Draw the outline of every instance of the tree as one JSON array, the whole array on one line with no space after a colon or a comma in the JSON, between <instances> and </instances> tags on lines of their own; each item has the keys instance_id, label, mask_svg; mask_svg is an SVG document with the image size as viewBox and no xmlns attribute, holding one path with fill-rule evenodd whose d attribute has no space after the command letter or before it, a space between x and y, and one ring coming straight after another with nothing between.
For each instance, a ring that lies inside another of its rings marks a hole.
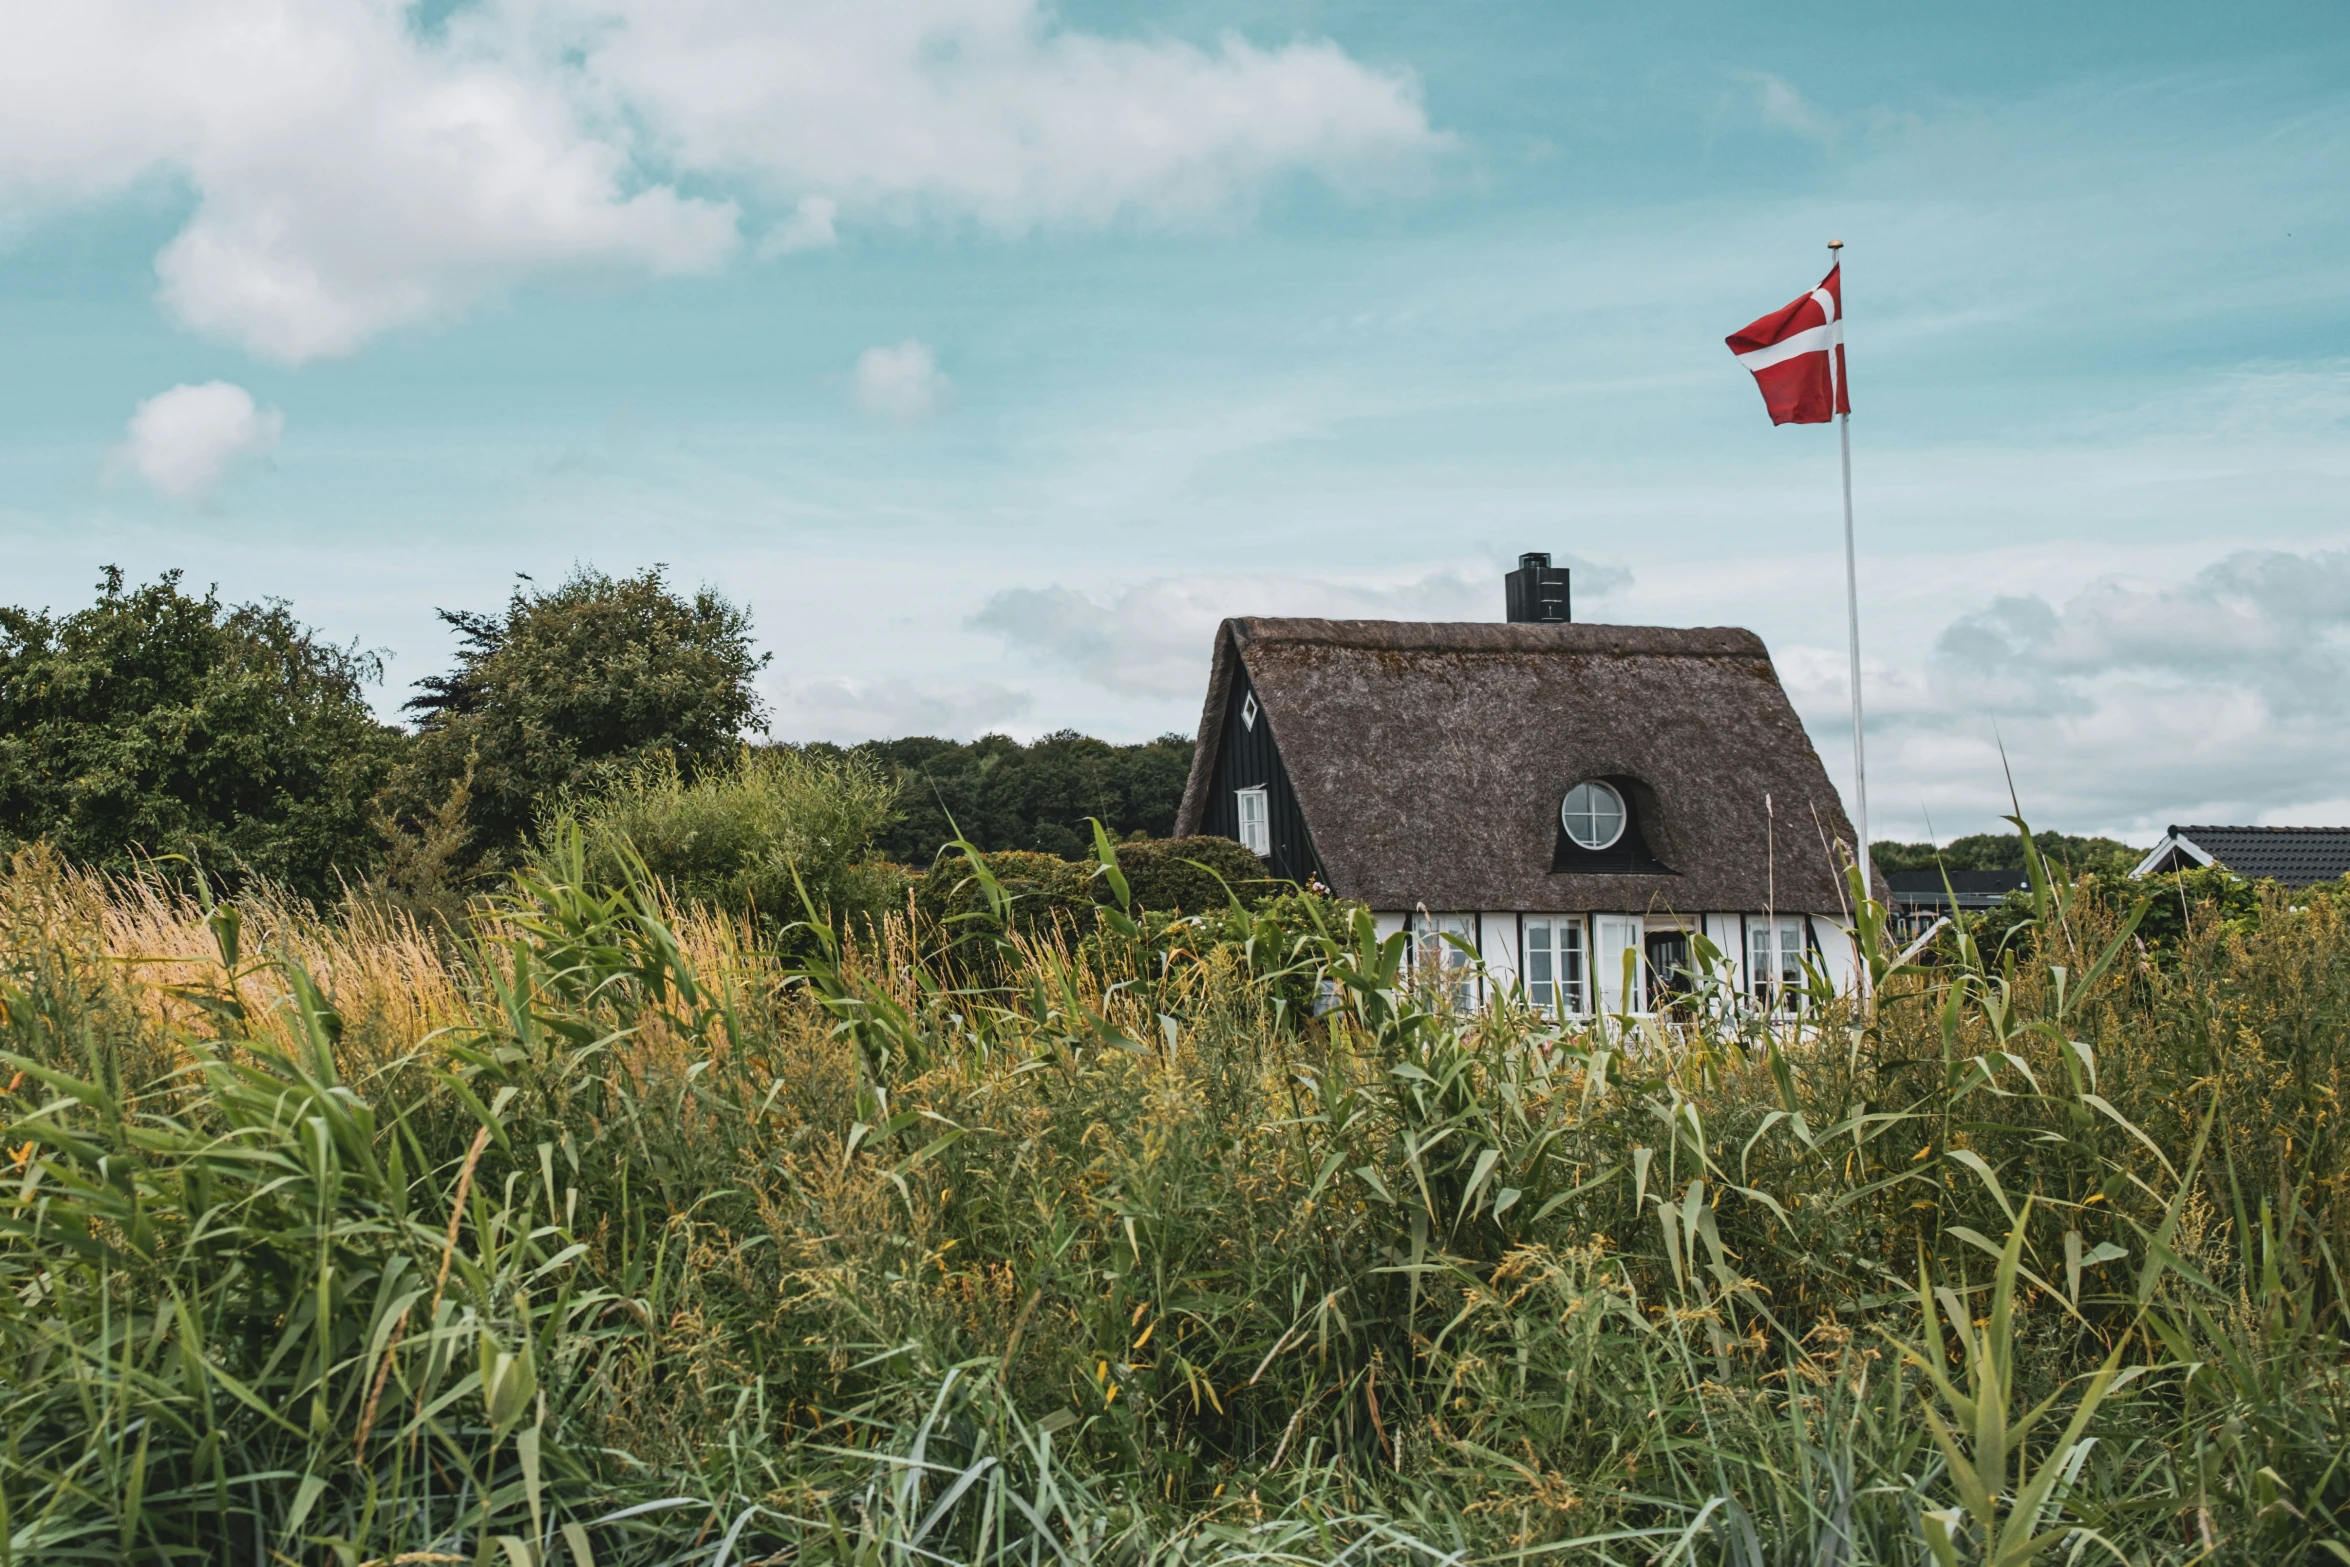
<instances>
[{"instance_id":1,"label":"tree","mask_svg":"<svg viewBox=\"0 0 2350 1567\"><path fill-rule=\"evenodd\" d=\"M672 589L657 566L619 579L582 567L552 591L518 586L501 615L442 609L439 614L461 638L454 671L418 682L421 694L406 705L419 716L418 741L389 795L402 821L422 821L457 790L465 792L466 858L477 868L503 864L525 843L538 818L568 791L591 790L649 764L664 763L689 784L705 767L731 762L747 729L764 728L765 710L751 683L767 657L751 651L749 615L708 587L688 598Z\"/></svg>"},{"instance_id":2,"label":"tree","mask_svg":"<svg viewBox=\"0 0 2350 1567\"><path fill-rule=\"evenodd\" d=\"M1163 837L1171 832L1189 771L1193 744L1189 736L1171 734L1141 745L1117 745L1063 730L1024 745L1000 734L963 744L927 737L867 742L851 749L880 763L901 781L900 820L876 843L879 851L906 864L927 865L941 845L960 833L982 849L1034 851L1082 861L1094 853L1089 818L1098 818L1117 837Z\"/></svg>"},{"instance_id":3,"label":"tree","mask_svg":"<svg viewBox=\"0 0 2350 1567\"><path fill-rule=\"evenodd\" d=\"M2024 861L2020 836L2013 832L1968 835L1938 847L1931 843L1876 842L1871 847L1873 868L1886 873L1909 870L2022 870ZM2051 862L2069 867L2074 873L2126 874L2143 858L2146 851L2107 837L2088 837L2045 831L2034 833L2035 847Z\"/></svg>"},{"instance_id":4,"label":"tree","mask_svg":"<svg viewBox=\"0 0 2350 1567\"><path fill-rule=\"evenodd\" d=\"M199 599L182 591L177 570L127 592L120 569L109 566L95 604L66 616L0 607L0 840L47 839L74 861L125 870L144 857L185 856L218 880L269 877L308 897L325 898L364 876L379 851L369 805L405 744L399 729L376 721L362 691L382 677L378 656L325 642L280 602L225 606L214 589Z\"/></svg>"}]
</instances>

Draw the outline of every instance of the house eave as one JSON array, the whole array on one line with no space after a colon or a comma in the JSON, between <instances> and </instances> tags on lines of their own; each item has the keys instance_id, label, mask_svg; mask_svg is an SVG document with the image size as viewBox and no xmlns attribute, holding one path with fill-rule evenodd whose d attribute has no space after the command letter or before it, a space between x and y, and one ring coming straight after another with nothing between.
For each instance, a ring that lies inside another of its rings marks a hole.
<instances>
[{"instance_id":1,"label":"house eave","mask_svg":"<svg viewBox=\"0 0 2350 1567\"><path fill-rule=\"evenodd\" d=\"M2167 830L2165 836L2139 863L2130 874L2135 879L2157 873L2176 854L2183 854L2205 869L2216 864L2215 857L2185 836L2174 826Z\"/></svg>"}]
</instances>

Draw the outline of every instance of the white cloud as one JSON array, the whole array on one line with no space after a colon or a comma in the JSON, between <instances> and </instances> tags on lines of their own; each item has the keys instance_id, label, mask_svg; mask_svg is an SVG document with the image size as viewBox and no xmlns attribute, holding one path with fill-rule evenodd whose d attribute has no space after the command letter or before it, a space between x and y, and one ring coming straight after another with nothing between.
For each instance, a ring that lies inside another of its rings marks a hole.
<instances>
[{"instance_id":1,"label":"white cloud","mask_svg":"<svg viewBox=\"0 0 2350 1567\"><path fill-rule=\"evenodd\" d=\"M858 212L900 214L932 208L1012 232L1051 222L1190 221L1242 206L1278 175L1301 170L1346 185L1378 185L1409 177L1435 145L1412 81L1364 68L1330 42L1302 41L1267 50L1229 33L1207 50L1169 39L1120 39L1058 27L1040 0L914 0L777 7L746 0L668 0L619 6L624 24L591 23L574 0L537 0L533 22L583 41L586 77L605 93L644 112L665 154L685 166L740 175L793 195L817 191Z\"/></svg>"},{"instance_id":2,"label":"white cloud","mask_svg":"<svg viewBox=\"0 0 2350 1567\"><path fill-rule=\"evenodd\" d=\"M743 0L480 0L426 32L393 0L220 0L198 8L153 0L85 0L15 13L0 64L0 222L109 198L145 177L185 182L194 211L157 258L160 300L185 325L287 363L347 354L386 329L447 318L500 289L543 277L623 278L704 273L739 250L743 202L786 209L762 247L774 254L831 243L842 215L873 223L966 217L1008 233L1047 223L1188 222L1241 210L1272 180L1299 171L1353 187L1405 176L1438 146L1410 80L1369 70L1326 42L1262 49L1232 37L1208 51L1170 40L1118 40L1059 27L1040 0L922 0L878 6L844 0L780 7Z\"/></svg>"},{"instance_id":3,"label":"white cloud","mask_svg":"<svg viewBox=\"0 0 2350 1567\"><path fill-rule=\"evenodd\" d=\"M196 502L211 497L238 467L267 458L282 434L284 418L280 411L259 409L246 389L217 380L199 385L178 385L139 404L126 426L126 439L116 455L167 499Z\"/></svg>"},{"instance_id":4,"label":"white cloud","mask_svg":"<svg viewBox=\"0 0 2350 1567\"><path fill-rule=\"evenodd\" d=\"M185 181L197 199L186 224L156 258L160 300L182 323L270 358L294 363L348 353L386 328L445 317L500 287L534 276L684 274L720 265L737 244L733 204L688 196L641 175L624 132L590 120L557 70L486 47L467 27L435 41L410 30L402 7L374 0L287 6L268 0L223 0L204 6L92 0L12 16L10 49L0 54L0 204L32 206L98 199L149 173Z\"/></svg>"},{"instance_id":5,"label":"white cloud","mask_svg":"<svg viewBox=\"0 0 2350 1567\"><path fill-rule=\"evenodd\" d=\"M933 349L919 340L910 338L898 344L867 349L857 359L853 378L856 401L861 410L872 416L909 422L927 418L940 411L952 397L952 382L937 366Z\"/></svg>"},{"instance_id":6,"label":"white cloud","mask_svg":"<svg viewBox=\"0 0 2350 1567\"><path fill-rule=\"evenodd\" d=\"M1444 621L1500 620L1504 605L1501 572L1483 562L1399 581L1344 581L1298 577L1171 577L1142 582L1102 597L1059 585L998 591L970 621L1044 664L1072 670L1087 681L1116 693L1150 697L1196 697L1203 687L1216 628L1229 615L1269 615ZM1588 605L1629 584L1629 571L1555 557L1573 568L1576 602Z\"/></svg>"},{"instance_id":7,"label":"white cloud","mask_svg":"<svg viewBox=\"0 0 2350 1567\"><path fill-rule=\"evenodd\" d=\"M2313 821L2334 810L2350 772L2350 730L2339 717L2350 704L2350 550L2236 552L2174 581L2098 576L2058 602L2032 592L2002 594L1949 622L1913 656L1871 661L1866 671L1874 794L1886 820L1912 824L1930 814L1944 834L1988 829L2008 806L2000 750L2014 767L2022 805L2039 824L2119 832L2145 840L2174 820ZM1824 741L1833 744L1846 695L1841 649L1801 646L1776 650L1792 693Z\"/></svg>"},{"instance_id":8,"label":"white cloud","mask_svg":"<svg viewBox=\"0 0 2350 1567\"><path fill-rule=\"evenodd\" d=\"M821 740L849 744L869 739L924 735L967 739L1028 711L1032 699L1026 694L992 682L919 683L900 678L863 679L819 678L790 682L774 695L771 732L779 739L801 742Z\"/></svg>"}]
</instances>

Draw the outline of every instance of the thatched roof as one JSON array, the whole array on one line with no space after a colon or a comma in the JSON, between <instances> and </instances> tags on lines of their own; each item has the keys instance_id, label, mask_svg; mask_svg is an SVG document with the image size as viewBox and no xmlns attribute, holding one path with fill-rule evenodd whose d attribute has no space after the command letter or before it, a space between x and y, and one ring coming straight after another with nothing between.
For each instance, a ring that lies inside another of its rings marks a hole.
<instances>
[{"instance_id":1,"label":"thatched roof","mask_svg":"<svg viewBox=\"0 0 2350 1567\"><path fill-rule=\"evenodd\" d=\"M1254 685L1333 891L1379 908L1453 910L1840 912L1841 872L1826 842L1852 845L1854 832L1758 637L1743 629L1506 623L1453 624L1240 618L1220 626L1198 744L1176 834L1199 832L1227 702L1238 670ZM1597 777L1625 779L1651 852L1673 875L1553 871L1562 796L1576 781Z\"/></svg>"}]
</instances>

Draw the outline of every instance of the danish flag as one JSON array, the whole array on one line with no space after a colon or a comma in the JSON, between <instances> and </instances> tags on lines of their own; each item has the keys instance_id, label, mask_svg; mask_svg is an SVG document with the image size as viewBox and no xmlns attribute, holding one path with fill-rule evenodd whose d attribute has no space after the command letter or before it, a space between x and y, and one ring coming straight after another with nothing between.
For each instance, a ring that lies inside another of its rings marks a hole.
<instances>
[{"instance_id":1,"label":"danish flag","mask_svg":"<svg viewBox=\"0 0 2350 1567\"><path fill-rule=\"evenodd\" d=\"M1819 286L1778 311L1760 318L1725 339L1738 361L1753 373L1774 424L1830 422L1836 414L1850 414L1843 339L1839 267L1833 268Z\"/></svg>"}]
</instances>

